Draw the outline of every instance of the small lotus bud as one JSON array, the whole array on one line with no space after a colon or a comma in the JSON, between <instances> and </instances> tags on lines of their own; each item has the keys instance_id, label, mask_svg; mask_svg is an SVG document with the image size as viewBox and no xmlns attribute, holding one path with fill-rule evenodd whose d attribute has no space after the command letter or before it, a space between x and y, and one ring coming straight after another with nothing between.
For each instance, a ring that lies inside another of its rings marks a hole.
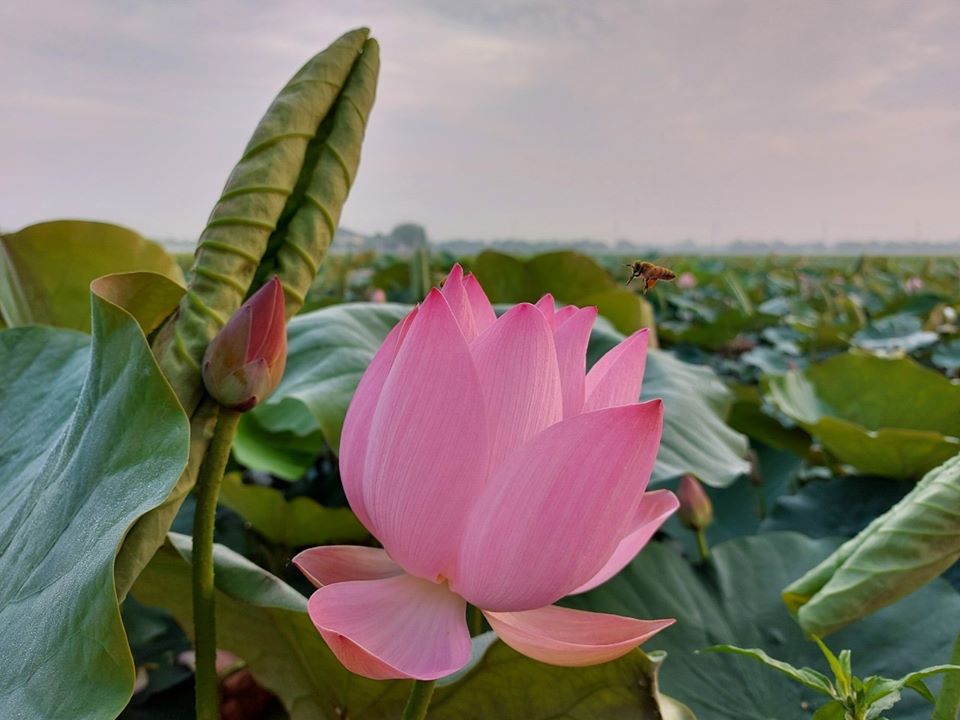
<instances>
[{"instance_id":1,"label":"small lotus bud","mask_svg":"<svg viewBox=\"0 0 960 720\"><path fill-rule=\"evenodd\" d=\"M681 480L678 493L680 505L677 514L683 525L693 530L699 531L705 529L712 523L714 515L712 503L709 497L695 476L687 474Z\"/></svg>"},{"instance_id":2,"label":"small lotus bud","mask_svg":"<svg viewBox=\"0 0 960 720\"><path fill-rule=\"evenodd\" d=\"M284 294L279 279L275 276L246 301L230 319L209 345L205 353L202 370L204 383L209 394L224 407L240 411L249 410L270 395L280 382L285 368L287 349Z\"/></svg>"}]
</instances>

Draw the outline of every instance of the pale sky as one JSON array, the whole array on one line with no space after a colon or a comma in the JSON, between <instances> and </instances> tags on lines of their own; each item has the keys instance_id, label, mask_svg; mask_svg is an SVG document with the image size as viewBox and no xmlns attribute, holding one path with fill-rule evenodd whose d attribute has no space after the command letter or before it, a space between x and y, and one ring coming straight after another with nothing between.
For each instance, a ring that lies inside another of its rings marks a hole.
<instances>
[{"instance_id":1,"label":"pale sky","mask_svg":"<svg viewBox=\"0 0 960 720\"><path fill-rule=\"evenodd\" d=\"M863 0L457 1L296 0L284 1L13 0L0 5L0 227L8 229L55 217L85 217L119 222L155 237L196 238L246 140L276 92L307 58L352 26L369 25L382 46L382 72L358 178L343 215L342 225L361 232L387 231L399 221L423 222L432 238L595 238L661 242L683 237L714 243L734 238L957 237L960 233L960 2Z\"/></svg>"}]
</instances>

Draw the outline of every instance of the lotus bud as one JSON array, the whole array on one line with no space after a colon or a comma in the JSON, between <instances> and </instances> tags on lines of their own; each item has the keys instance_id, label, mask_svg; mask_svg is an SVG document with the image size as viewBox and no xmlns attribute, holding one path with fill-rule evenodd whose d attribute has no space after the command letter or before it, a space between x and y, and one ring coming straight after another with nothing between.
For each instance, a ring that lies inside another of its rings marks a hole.
<instances>
[{"instance_id":1,"label":"lotus bud","mask_svg":"<svg viewBox=\"0 0 960 720\"><path fill-rule=\"evenodd\" d=\"M687 528L697 531L705 530L712 522L714 515L712 502L700 483L695 476L687 474L681 480L678 493L679 503L678 517Z\"/></svg>"},{"instance_id":2,"label":"lotus bud","mask_svg":"<svg viewBox=\"0 0 960 720\"><path fill-rule=\"evenodd\" d=\"M239 411L249 410L268 397L279 384L285 368L287 349L284 293L279 279L275 276L241 306L208 346L204 357L202 370L204 383L208 393L224 407Z\"/></svg>"}]
</instances>

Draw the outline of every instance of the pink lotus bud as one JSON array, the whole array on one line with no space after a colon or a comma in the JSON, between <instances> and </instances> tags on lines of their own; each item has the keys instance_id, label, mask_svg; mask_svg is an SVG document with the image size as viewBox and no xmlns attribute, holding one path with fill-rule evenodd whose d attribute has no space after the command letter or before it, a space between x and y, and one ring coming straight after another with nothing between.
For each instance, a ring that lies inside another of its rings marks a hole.
<instances>
[{"instance_id":1,"label":"pink lotus bud","mask_svg":"<svg viewBox=\"0 0 960 720\"><path fill-rule=\"evenodd\" d=\"M904 286L906 292L912 294L918 292L924 288L924 282L922 278L916 276L912 276L905 281Z\"/></svg>"},{"instance_id":2,"label":"pink lotus bud","mask_svg":"<svg viewBox=\"0 0 960 720\"><path fill-rule=\"evenodd\" d=\"M275 276L245 302L208 346L203 360L203 379L208 393L224 407L240 411L247 411L270 395L280 382L285 368L287 349L284 294L279 279Z\"/></svg>"},{"instance_id":3,"label":"pink lotus bud","mask_svg":"<svg viewBox=\"0 0 960 720\"><path fill-rule=\"evenodd\" d=\"M385 291L381 288L374 288L370 295L370 302L377 303L385 303L387 300L387 296Z\"/></svg>"},{"instance_id":4,"label":"pink lotus bud","mask_svg":"<svg viewBox=\"0 0 960 720\"><path fill-rule=\"evenodd\" d=\"M712 523L714 515L712 502L697 478L692 475L685 475L681 480L678 495L680 503L678 517L685 526L693 530L704 530Z\"/></svg>"},{"instance_id":5,"label":"pink lotus bud","mask_svg":"<svg viewBox=\"0 0 960 720\"><path fill-rule=\"evenodd\" d=\"M690 272L682 272L677 279L677 286L682 289L691 289L697 287L697 278Z\"/></svg>"},{"instance_id":6,"label":"pink lotus bud","mask_svg":"<svg viewBox=\"0 0 960 720\"><path fill-rule=\"evenodd\" d=\"M471 642L465 618L466 602L480 608L498 637L518 651L546 663L574 666L604 663L628 652L674 621L636 619L553 606L561 597L593 588L623 569L679 504L669 490L646 491L659 445L662 422L662 402L638 402L648 342L645 329L625 339L586 371L585 355L596 308L557 307L550 295L533 304L520 303L498 318L477 280L455 265L440 291L435 289L387 337L362 378L347 412L339 449L341 477L350 506L384 548L328 546L306 550L294 562L318 588L307 605L311 619L345 667L366 677L436 679L460 669L470 658Z\"/></svg>"}]
</instances>

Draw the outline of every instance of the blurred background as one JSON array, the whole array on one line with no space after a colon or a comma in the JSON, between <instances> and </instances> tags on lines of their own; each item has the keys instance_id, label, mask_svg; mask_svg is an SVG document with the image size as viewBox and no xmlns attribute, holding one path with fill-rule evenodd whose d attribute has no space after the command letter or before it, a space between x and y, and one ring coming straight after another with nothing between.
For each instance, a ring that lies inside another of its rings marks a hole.
<instances>
[{"instance_id":1,"label":"blurred background","mask_svg":"<svg viewBox=\"0 0 960 720\"><path fill-rule=\"evenodd\" d=\"M56 216L108 219L167 242L196 239L224 181L273 94L308 57L350 27L369 25L382 44L383 70L359 175L341 226L364 237L388 232L403 221L421 224L431 240L628 243L644 247L721 251L737 240L768 245L781 241L818 249L850 241L887 241L927 248L930 241L952 241L939 254L958 253L960 177L960 5L950 2L618 2L580 3L572 0L450 3L423 1L224 2L175 3L43 0L0 7L0 159L0 227L9 230Z\"/></svg>"}]
</instances>

